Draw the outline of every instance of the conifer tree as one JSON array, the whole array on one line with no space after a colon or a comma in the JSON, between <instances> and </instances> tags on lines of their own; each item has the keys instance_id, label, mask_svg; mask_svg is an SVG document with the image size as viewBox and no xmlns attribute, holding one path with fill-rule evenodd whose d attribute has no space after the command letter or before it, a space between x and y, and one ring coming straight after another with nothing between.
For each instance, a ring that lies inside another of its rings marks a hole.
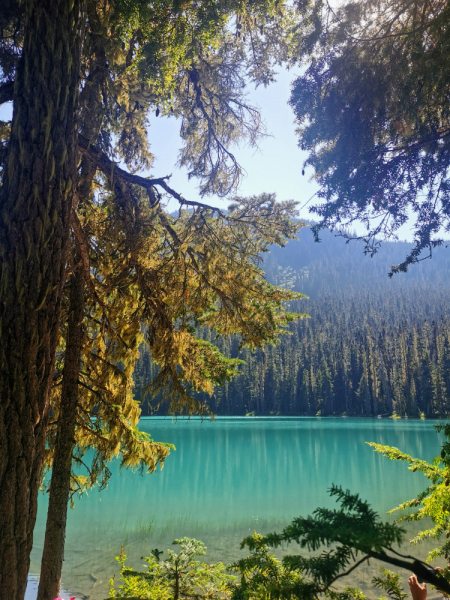
<instances>
[{"instance_id":1,"label":"conifer tree","mask_svg":"<svg viewBox=\"0 0 450 600\"><path fill-rule=\"evenodd\" d=\"M71 210L77 171L77 107L84 27L83 2L37 0L28 2L5 2L0 9L2 26L2 50L0 54L3 84L1 94L2 101L13 100L13 116L11 127L2 127L2 138L7 140L2 147L2 185L0 189L0 244L1 266L0 304L1 333L0 356L0 535L0 587L3 596L16 600L24 597L37 507L37 495L43 463L49 407L49 391L53 376L63 288L65 281Z\"/></svg>"},{"instance_id":2,"label":"conifer tree","mask_svg":"<svg viewBox=\"0 0 450 600\"><path fill-rule=\"evenodd\" d=\"M261 132L260 114L245 102L245 78L266 84L273 78L272 65L286 56L286 35L291 12L276 2L207 2L198 4L161 2L155 4L115 2L107 4L87 2L81 66L78 148L82 159L72 181L78 180L74 201L68 203L73 235L70 255L65 258L66 273L71 272L67 297L62 296L63 276L59 287L59 303L67 303L67 321L61 326L62 372L50 403L46 392L42 423L46 423L51 405L52 425L48 432L47 467L56 460L50 488L51 513L59 516L48 522L39 597L53 596L59 580L70 482L79 489L107 478L107 460L121 451L124 463L152 470L167 454L168 448L147 439L134 429L140 411L131 396L131 377L143 326L154 357L161 367L152 388L172 398L172 411L205 409L186 392L185 384L210 393L214 384L226 381L235 371L236 360L227 360L215 348L192 335L192 323L212 324L220 335L239 332L250 349L274 341L292 316L283 310L283 302L299 295L269 287L258 268L259 255L271 243L284 243L299 227L290 223L294 204L276 204L272 196L237 200L226 215L203 204L189 201L169 186L167 178L143 178L131 172L151 166L152 158L145 131L150 110L180 118L183 144L180 160L200 182L201 193L228 194L237 187L242 171L230 148L243 139L254 144ZM89 447L97 449L89 478L71 478L70 463L75 439L78 443L80 455ZM179 219L173 220L163 206L167 195L192 212L181 211ZM20 35L12 44L20 57ZM19 10L16 26L20 34L23 27ZM129 171L119 168L113 160L121 159ZM3 98L12 89L8 80ZM68 230L63 241L69 247Z\"/></svg>"},{"instance_id":3,"label":"conifer tree","mask_svg":"<svg viewBox=\"0 0 450 600\"><path fill-rule=\"evenodd\" d=\"M198 335L205 339L212 340L227 357L244 360L246 364L238 365L240 376L214 391L217 414L243 415L254 412L258 414L314 415L320 410L325 414L392 416L394 412L400 416L444 416L449 412L450 401L447 365L450 325L446 309L447 287L436 287L430 297L430 284L409 287L400 282L402 291L374 288L367 293L345 291L303 300L291 309L306 311L312 317L289 324L291 336L282 336L279 346L263 348L251 356L243 349L239 350L239 337L224 342L220 339L215 340L207 330L198 330ZM138 360L138 371L156 369L147 353ZM143 379L136 375L136 398L142 400ZM207 401L207 396L200 393L198 398ZM324 280L329 277L325 271Z\"/></svg>"},{"instance_id":4,"label":"conifer tree","mask_svg":"<svg viewBox=\"0 0 450 600\"><path fill-rule=\"evenodd\" d=\"M297 61L307 67L294 84L291 102L297 117L300 146L309 153L304 167L310 166L319 185L318 197L323 200L312 209L320 221L313 227L318 238L321 228L360 222L364 227L365 253L376 253L382 237L395 239L398 229L411 218L414 232L414 245L390 272L406 271L408 266L429 256L436 247L442 244L449 227L449 123L448 94L449 64L447 51L450 11L448 3L442 0L391 0L347 1L334 8L327 2L319 0L309 3L298 3L305 15L305 21L297 36Z\"/></svg>"},{"instance_id":5,"label":"conifer tree","mask_svg":"<svg viewBox=\"0 0 450 600\"><path fill-rule=\"evenodd\" d=\"M215 254L204 246L195 252L164 211L164 194L174 197L185 207L190 205L178 191L172 190L164 177L145 179L131 173L150 166L152 157L145 131L149 113L179 117L183 144L180 160L200 182L202 193L228 194L237 187L242 171L231 150L232 144L244 140L255 143L261 131L259 113L244 101L245 75L254 83L269 83L273 77L272 65L286 56L286 35L290 22L290 11L272 0L187 3L164 0L149 5L144 2L53 2L32 0L22 3L11 0L3 4L0 12L2 31L0 59L2 72L1 101L14 100L11 129L2 124L2 170L1 207L2 281L1 292L2 346L0 381L2 398L0 436L1 449L0 586L9 599L23 598L50 410L50 387L52 383L64 286L72 270L71 288L78 277L77 268L84 274L86 297L91 289L85 198L78 198L78 177L85 170L97 171L92 206L104 192L111 197L110 209L119 213L123 237L131 249L131 259L124 268L141 279L141 266L134 253L139 247L135 215L141 188L156 222L157 238L177 255L176 270L187 256L198 282L192 296L207 283L208 260ZM233 210L235 218L219 216L217 227L225 232L221 242L229 247L233 262L248 250L250 262L255 260L267 241L281 241L294 230L286 223L293 205L275 209L272 199L243 201ZM194 347L200 356L204 345L192 338L188 325L178 331L169 320L160 288L159 301L146 289L143 320L150 316L147 335L161 364L159 384L169 387L173 396L188 402L173 366L177 345L185 358ZM273 340L284 318L279 310L284 294L268 289L255 267L251 277L252 293L268 293L268 309L243 333L250 345ZM223 332L241 327L243 317L252 312L250 296L246 296L242 314L230 319L234 290L224 285L220 295L219 323ZM206 352L200 379L195 379L195 369L185 359L184 374L200 386L214 367L225 378L230 365L212 351ZM202 209L189 217L186 234L198 238L202 227L216 233L210 222L214 218L203 203L192 203L192 208ZM78 113L80 89L94 100ZM235 239L225 234L231 228L243 244L232 249ZM259 242L246 242L266 223ZM171 283L182 283L172 272L163 273ZM74 250L69 258L70 226L74 235ZM201 310L213 302L213 295L206 294ZM102 378L98 364L89 375ZM129 171L114 167L119 158ZM147 287L144 279L139 294ZM83 159L78 166L77 151Z\"/></svg>"},{"instance_id":6,"label":"conifer tree","mask_svg":"<svg viewBox=\"0 0 450 600\"><path fill-rule=\"evenodd\" d=\"M241 582L234 585L232 599L237 600L255 600L260 598L315 599L321 597L337 600L365 600L361 590L347 587L342 590L334 585L339 579L347 576L362 564L372 558L413 573L446 594L450 592L447 568L444 573L435 569L413 556L401 554L392 547L404 541L405 532L399 524L382 522L376 512L357 495L333 485L329 495L336 497L340 506L335 509L317 508L311 516L297 518L280 533L271 533L265 536L255 533L242 541L241 547L249 547L251 554L235 563L234 567L241 575ZM392 599L403 599L407 596L399 590L399 576L383 569L384 578L373 578L372 584L386 590ZM285 555L281 563L270 552L270 547L278 547L292 542L309 551L309 556L298 554Z\"/></svg>"}]
</instances>

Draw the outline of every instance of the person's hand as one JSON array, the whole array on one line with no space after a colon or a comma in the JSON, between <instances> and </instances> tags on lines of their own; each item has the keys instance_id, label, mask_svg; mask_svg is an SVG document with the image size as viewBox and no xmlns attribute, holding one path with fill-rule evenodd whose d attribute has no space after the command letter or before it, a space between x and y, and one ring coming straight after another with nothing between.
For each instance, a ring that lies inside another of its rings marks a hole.
<instances>
[{"instance_id":1,"label":"person's hand","mask_svg":"<svg viewBox=\"0 0 450 600\"><path fill-rule=\"evenodd\" d=\"M427 589L425 583L421 584L419 583L415 574L410 576L408 581L410 590L413 600L426 600L427 596Z\"/></svg>"}]
</instances>

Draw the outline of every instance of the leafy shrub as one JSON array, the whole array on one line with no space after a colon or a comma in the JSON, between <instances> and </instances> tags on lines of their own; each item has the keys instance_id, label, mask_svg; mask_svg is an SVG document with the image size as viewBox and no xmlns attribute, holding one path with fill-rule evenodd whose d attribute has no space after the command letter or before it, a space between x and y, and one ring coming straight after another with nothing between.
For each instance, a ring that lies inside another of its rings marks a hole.
<instances>
[{"instance_id":1,"label":"leafy shrub","mask_svg":"<svg viewBox=\"0 0 450 600\"><path fill-rule=\"evenodd\" d=\"M180 545L180 550L178 554L171 550L167 550L167 560L160 560L161 552L156 549L152 551L152 555L144 558L146 565L146 571L136 571L126 565L127 556L122 553L116 559L120 565L120 584L117 590L114 586L114 577L110 582L109 598L118 598L130 600L223 600L230 597L229 587L235 578L227 573L226 569L222 563L206 564L195 559L206 554L206 546L200 541L185 537L172 543Z\"/></svg>"}]
</instances>

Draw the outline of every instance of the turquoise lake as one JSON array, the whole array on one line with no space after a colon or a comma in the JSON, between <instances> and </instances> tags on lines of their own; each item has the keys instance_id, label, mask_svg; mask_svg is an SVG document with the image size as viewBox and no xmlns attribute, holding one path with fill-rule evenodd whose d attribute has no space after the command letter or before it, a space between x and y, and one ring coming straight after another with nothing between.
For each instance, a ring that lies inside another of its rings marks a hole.
<instances>
[{"instance_id":1,"label":"turquoise lake","mask_svg":"<svg viewBox=\"0 0 450 600\"><path fill-rule=\"evenodd\" d=\"M333 506L326 490L334 483L359 493L381 514L424 489L426 481L421 473L410 473L405 464L395 463L374 453L364 442L371 441L395 446L415 456L430 460L440 452L441 436L433 429L434 421L348 418L276 418L218 418L214 421L150 418L141 420L140 427L151 434L154 440L173 443L177 448L167 459L163 470L144 476L112 466L112 476L108 488L101 492L94 490L85 497L75 500L75 508L69 512L63 579L63 586L83 598L98 600L107 596L108 579L118 570L115 561L122 544L134 567L142 564L140 557L149 554L152 548L167 549L175 537L191 536L204 541L209 549L205 560L230 562L243 555L238 543L253 530L264 532L284 528L294 517L311 513L317 506ZM38 574L46 519L47 497L40 494L31 570ZM363 573L356 582L363 585L368 576ZM413 548L414 553L424 556L425 548Z\"/></svg>"}]
</instances>

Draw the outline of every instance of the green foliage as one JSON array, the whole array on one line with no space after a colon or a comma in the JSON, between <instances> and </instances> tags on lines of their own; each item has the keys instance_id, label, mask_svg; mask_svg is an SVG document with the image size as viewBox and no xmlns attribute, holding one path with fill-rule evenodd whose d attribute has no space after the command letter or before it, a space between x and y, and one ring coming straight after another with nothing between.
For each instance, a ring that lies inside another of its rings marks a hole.
<instances>
[{"instance_id":1,"label":"green foliage","mask_svg":"<svg viewBox=\"0 0 450 600\"><path fill-rule=\"evenodd\" d=\"M321 583L306 578L300 570L287 563L279 561L271 553L262 535L255 533L252 537L253 542L251 555L227 567L220 563L208 565L195 559L205 554L206 549L202 542L187 538L173 541L181 546L179 554L168 549L168 557L165 561L160 558L163 553L156 549L152 551L152 555L145 558L146 566L145 571L137 571L126 566L126 555L122 553L116 559L120 565L119 586L115 585L115 577L110 580L110 598L121 598L131 600L181 600L209 598L217 600L229 598L233 600L273 600L278 599L293 600L297 598L314 599L320 594L331 600L365 600L360 590L348 587L341 591L325 588ZM395 576L386 571L386 581L380 580L380 586L384 589L397 590ZM240 573L238 578L228 574L227 569ZM404 600L393 592L392 600Z\"/></svg>"},{"instance_id":2,"label":"green foliage","mask_svg":"<svg viewBox=\"0 0 450 600\"><path fill-rule=\"evenodd\" d=\"M374 586L380 588L387 593L389 597L393 600L405 600L408 596L408 594L404 593L401 587L400 582L401 578L399 574L391 571L385 568L380 569L382 573L382 577L375 577L371 580Z\"/></svg>"},{"instance_id":3,"label":"green foliage","mask_svg":"<svg viewBox=\"0 0 450 600\"><path fill-rule=\"evenodd\" d=\"M232 600L269 600L277 598L295 598L294 593L302 591L308 599L310 591L303 578L302 574L285 567L282 563L271 554L268 545L263 542L263 536L255 532L253 536L254 544L251 555L236 562L233 566L233 570L239 573L240 581L232 586ZM279 589L283 589L283 596L279 595Z\"/></svg>"},{"instance_id":4,"label":"green foliage","mask_svg":"<svg viewBox=\"0 0 450 600\"><path fill-rule=\"evenodd\" d=\"M402 555L392 548L404 542L404 531L397 523L383 523L377 513L357 495L334 485L330 491L340 505L336 510L317 508L311 516L296 519L280 533L262 535L255 532L244 540L240 546L250 549L249 555L226 568L238 573L238 578L229 577L221 563L209 566L194 560L197 556L205 553L203 543L185 538L173 542L182 544L180 554L169 551L167 561L160 561L160 552L156 548L146 560L147 572L137 572L125 566L126 555L117 558L121 566L121 584L116 591L111 579L110 598L180 599L185 598L230 598L236 600L315 600L322 598L332 600L366 600L361 590L340 585L340 581L371 557L404 569L413 570L441 590L446 591L450 588L447 578L450 574L448 570L441 572L430 569L414 557ZM374 577L371 584L381 589L393 600L404 600L408 596L402 590L399 574L383 568L379 577ZM280 561L269 550L293 542L308 552L287 555Z\"/></svg>"},{"instance_id":5,"label":"green foliage","mask_svg":"<svg viewBox=\"0 0 450 600\"><path fill-rule=\"evenodd\" d=\"M224 196L235 190L244 173L230 148L238 142L247 142L254 146L264 130L259 113L246 99L246 88L249 82L266 85L274 80L274 66L287 58L294 11L283 2L268 0L254 2L229 0L210 0L199 3L159 0L153 3L120 1L95 6L98 25L91 28L94 36L100 27L103 47L108 61L108 87L102 89L103 101L108 105L101 136L108 149L114 149L130 169L147 168L154 162L146 134L151 122L150 115L180 119L180 134L182 142L179 163L188 168L189 176L199 178L201 194L218 194ZM86 55L91 52L89 35ZM93 24L89 20L88 33ZM113 138L117 143L111 148Z\"/></svg>"},{"instance_id":6,"label":"green foliage","mask_svg":"<svg viewBox=\"0 0 450 600\"><path fill-rule=\"evenodd\" d=\"M333 485L330 491L331 496L336 496L341 508L334 510L319 508L309 517L296 519L279 534L273 533L263 536L256 534L245 539L242 544L250 549L252 553L249 557L238 562L235 566L241 573L243 580L242 587L235 592L235 598L316 598L323 595L336 600L345 598L362 599L364 595L358 590L348 588L342 592L333 588L334 583L353 569L356 560L358 565L374 554L385 555L385 550L402 541L405 532L398 525L380 522L379 516L358 496ZM297 554L284 556L282 564L269 554L268 546L275 547L295 541L300 547L308 550L308 555ZM268 596L263 596L265 589Z\"/></svg>"},{"instance_id":7,"label":"green foliage","mask_svg":"<svg viewBox=\"0 0 450 600\"><path fill-rule=\"evenodd\" d=\"M449 266L446 250L439 251L431 263L419 265L400 278L389 280L386 274L393 260L400 260L410 246L402 243L385 243L374 261L368 261L328 231L321 244L314 244L310 231L304 227L299 234L299 240L290 241L286 249L272 246L263 266L268 281L276 286L305 292L310 297L290 305L290 309L308 313L312 317L288 324L291 335L281 335L280 344L259 349L253 353L239 346L239 336L218 338L211 328L197 327L196 335L217 346L226 357L245 360L238 368L241 374L238 378L215 388L212 397L199 393L200 400L208 401L215 413L243 415L254 410L255 414L314 415L320 410L322 415L342 414L353 415L391 415L418 417L421 411L428 417L446 415L450 405L450 323L446 307L449 290L444 278ZM159 368L143 348L134 376L136 399L142 400L142 390Z\"/></svg>"},{"instance_id":8,"label":"green foliage","mask_svg":"<svg viewBox=\"0 0 450 600\"><path fill-rule=\"evenodd\" d=\"M301 298L301 294L270 285L259 267L259 255L272 243L281 243L294 235L299 226L289 219L295 208L292 203L276 203L272 195L237 200L229 214L214 217L212 210L183 211L177 219L165 214L161 207L152 207L147 197L131 187L122 193L108 194L83 208L80 223L89 252L88 259L85 334L79 379L79 405L75 460L80 466L87 450L94 449L94 457L88 475L73 475L73 491L81 492L95 484L106 485L110 474L107 465L112 458L120 457L123 465L149 472L162 465L172 446L155 442L137 430L140 408L132 393L134 367L139 355L139 346L145 339L160 370L155 377L146 381L146 391L169 399L171 413L181 412L207 414L211 412L206 402L200 402L188 392L192 390L211 394L215 386L230 380L236 373L241 360L224 356L217 347L196 335L195 325L208 326L222 336L239 333L242 345L253 349L266 344L275 344L289 322L299 315L285 310L285 302ZM55 386L52 400L55 418L49 429L46 468L50 468L58 423L60 386ZM63 376L63 362L61 358L56 380ZM66 334L63 318L62 338Z\"/></svg>"},{"instance_id":9,"label":"green foliage","mask_svg":"<svg viewBox=\"0 0 450 600\"><path fill-rule=\"evenodd\" d=\"M340 505L339 509L316 508L312 517L294 519L291 525L285 528L281 534L270 534L265 538L268 543L276 547L285 542L297 541L302 548L306 548L311 551L317 551L322 545L339 544L325 558L330 572L318 569L315 565L320 563L323 557L307 559L307 571L317 572L317 576L327 582L332 580L340 568L348 565L351 555L348 551L352 547L358 552L366 553L372 550L381 551L383 547L388 547L403 542L404 531L399 525L380 522L379 516L370 506L367 502L360 499L359 495L350 493L337 486L331 486L330 495L335 497Z\"/></svg>"},{"instance_id":10,"label":"green foliage","mask_svg":"<svg viewBox=\"0 0 450 600\"><path fill-rule=\"evenodd\" d=\"M195 334L195 325L211 326L221 336L240 333L243 344L252 349L276 342L294 316L284 304L302 295L268 285L259 266L261 253L271 244L283 244L295 235L301 225L292 221L296 210L294 202L276 202L274 195L235 199L227 214L199 202L191 202L167 185L168 177L151 178L134 175L137 170L150 168L154 159L147 134L153 114L180 119L182 148L180 160L200 182L202 193L227 194L235 190L243 171L229 148L239 141L254 144L262 132L259 113L245 101L245 73L251 71L252 82L264 84L271 80L274 65L286 56L291 10L271 0L258 2L234 1L191 3L162 0L153 3L120 1L104 4L88 1L80 100L80 148L82 159L73 224L72 268L83 269L86 287L85 340L80 365L75 462L81 466L87 450L94 449L94 458L87 475L73 475L72 490L81 492L94 484L106 485L109 476L108 461L119 456L122 464L150 473L167 458L171 445L154 442L136 430L141 408L132 395L132 374L144 339L160 369L154 379L145 381L145 393L169 399L171 413L211 414L209 405L191 396L191 390L212 394L214 387L233 379L241 360L224 356L217 348ZM59 415L60 386L63 370L68 309L65 297L62 318L60 352L52 399L54 418L49 429L46 468L51 466ZM166 206L167 198L173 198L181 205L177 218L170 214ZM130 171L118 167L114 160L121 161Z\"/></svg>"},{"instance_id":11,"label":"green foliage","mask_svg":"<svg viewBox=\"0 0 450 600\"><path fill-rule=\"evenodd\" d=\"M160 560L161 552L155 549L150 556L145 558L146 566L146 571L136 571L125 565L127 556L122 553L116 559L120 565L120 585L116 591L113 578L110 583L110 598L121 598L147 600L197 600L206 599L217 600L229 598L228 588L235 578L227 573L223 563L207 564L196 559L206 554L206 548L203 543L194 539L182 538L173 542L181 547L177 555L172 549L167 551L168 556L166 560Z\"/></svg>"},{"instance_id":12,"label":"green foliage","mask_svg":"<svg viewBox=\"0 0 450 600\"><path fill-rule=\"evenodd\" d=\"M425 518L431 519L433 526L420 532L412 539L411 543L416 544L427 538L440 538L444 535L450 538L450 425L446 424L436 426L437 431L444 433L445 437L440 456L436 457L431 464L402 452L396 448L373 443L369 443L375 451L392 460L405 461L412 472L421 471L430 482L426 489L412 499L404 502L389 512L404 511L408 513L401 516L397 521L420 521ZM442 556L450 560L450 541L445 541L429 553L428 561Z\"/></svg>"}]
</instances>

